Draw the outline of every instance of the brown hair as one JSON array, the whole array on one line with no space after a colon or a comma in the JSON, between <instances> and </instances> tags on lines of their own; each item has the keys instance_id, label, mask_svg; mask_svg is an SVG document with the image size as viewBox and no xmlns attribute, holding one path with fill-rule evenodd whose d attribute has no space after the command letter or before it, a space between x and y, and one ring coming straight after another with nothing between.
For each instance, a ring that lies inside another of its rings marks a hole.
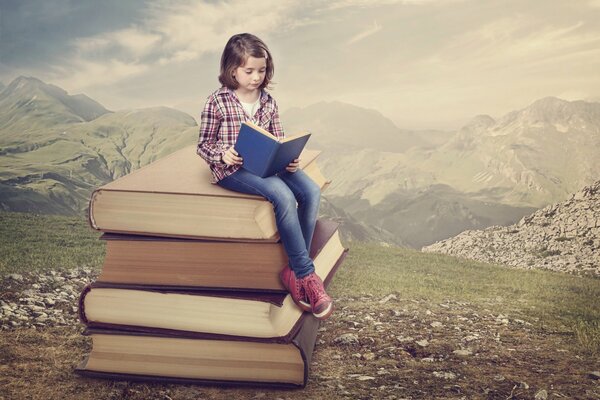
<instances>
[{"instance_id":1,"label":"brown hair","mask_svg":"<svg viewBox=\"0 0 600 400\"><path fill-rule=\"evenodd\" d=\"M248 33L243 33L232 36L228 41L223 51L221 58L219 81L223 85L233 90L237 89L239 85L237 81L233 78L233 73L235 69L245 64L248 57L251 56L257 58L266 58L266 68L265 79L258 89L268 88L274 73L274 65L272 57L265 43L257 37Z\"/></svg>"}]
</instances>

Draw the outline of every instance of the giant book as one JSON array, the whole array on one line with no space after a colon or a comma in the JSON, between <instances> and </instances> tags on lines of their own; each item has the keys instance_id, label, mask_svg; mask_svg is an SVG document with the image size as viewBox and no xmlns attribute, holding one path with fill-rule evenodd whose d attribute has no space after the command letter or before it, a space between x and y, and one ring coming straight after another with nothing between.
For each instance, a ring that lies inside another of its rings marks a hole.
<instances>
[{"instance_id":1,"label":"giant book","mask_svg":"<svg viewBox=\"0 0 600 400\"><path fill-rule=\"evenodd\" d=\"M97 282L125 284L131 287L190 288L242 289L246 290L286 292L279 278L279 273L289 261L281 243L266 243L230 242L196 239L166 238L108 233L101 236L106 242L106 254L103 267ZM321 219L317 221L312 242L310 255L313 259L322 251L328 252L339 247L338 223L330 220Z\"/></svg>"},{"instance_id":2,"label":"giant book","mask_svg":"<svg viewBox=\"0 0 600 400\"><path fill-rule=\"evenodd\" d=\"M95 229L106 232L189 238L211 238L219 240L246 241L266 241L276 242L278 238L272 204L262 197L230 191L211 183L211 175L208 166L196 153L196 146L189 146L160 159L97 189L92 194L89 207L90 224ZM302 154L301 168L322 188L328 183L319 171L316 161L319 151L305 150Z\"/></svg>"},{"instance_id":3,"label":"giant book","mask_svg":"<svg viewBox=\"0 0 600 400\"><path fill-rule=\"evenodd\" d=\"M257 292L222 290L176 290L165 288L144 289L127 285L95 282L84 289L80 297L79 312L81 320L90 327L104 328L148 332L160 332L189 337L197 337L207 334L286 341L295 334L301 325L303 314L301 309L296 306L289 294L273 292ZM327 286L344 258L347 251L342 245L337 234L330 238L314 259L315 270Z\"/></svg>"},{"instance_id":4,"label":"giant book","mask_svg":"<svg viewBox=\"0 0 600 400\"><path fill-rule=\"evenodd\" d=\"M268 340L243 340L207 335L201 338L188 338L158 333L146 333L96 329L88 329L86 333L92 337L92 350L88 357L76 368L76 372L87 377L186 384L194 383L221 385L241 384L246 385L265 385L302 387L306 385L319 322L313 315L306 314L299 329L289 341L281 343Z\"/></svg>"}]
</instances>

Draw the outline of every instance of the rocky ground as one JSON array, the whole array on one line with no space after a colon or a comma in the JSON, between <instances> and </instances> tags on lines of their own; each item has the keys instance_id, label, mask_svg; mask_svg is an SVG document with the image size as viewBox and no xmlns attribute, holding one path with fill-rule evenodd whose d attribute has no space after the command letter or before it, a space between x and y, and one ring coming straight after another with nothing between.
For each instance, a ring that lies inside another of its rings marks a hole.
<instances>
[{"instance_id":1,"label":"rocky ground","mask_svg":"<svg viewBox=\"0 0 600 400\"><path fill-rule=\"evenodd\" d=\"M572 335L545 329L534 319L518 313L498 313L500 298L489 304L476 304L449 301L434 303L424 300L404 299L398 292L383 297L363 296L337 298L337 308L332 318L321 325L312 363L309 384L305 390L280 390L248 388L227 388L118 382L81 378L73 373L73 369L90 350L90 340L80 335L84 328L77 319L76 300L83 285L95 278L95 273L87 268L63 272L53 272L43 276L13 274L0 283L0 399L182 399L480 399L600 399L600 364L595 356L574 351Z\"/></svg>"},{"instance_id":2,"label":"rocky ground","mask_svg":"<svg viewBox=\"0 0 600 400\"><path fill-rule=\"evenodd\" d=\"M479 231L466 231L455 237L424 247L422 251L449 254L475 260L500 264L527 269L545 269L578 274L600 276L600 180L593 185L584 188L564 202L548 206L522 219L519 223L507 227L495 226Z\"/></svg>"}]
</instances>

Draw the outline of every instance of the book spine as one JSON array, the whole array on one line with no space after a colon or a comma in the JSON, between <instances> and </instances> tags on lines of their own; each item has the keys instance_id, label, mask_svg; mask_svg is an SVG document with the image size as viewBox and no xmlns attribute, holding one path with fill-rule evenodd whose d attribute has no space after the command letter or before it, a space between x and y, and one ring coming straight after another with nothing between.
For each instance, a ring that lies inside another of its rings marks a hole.
<instances>
[{"instance_id":1,"label":"book spine","mask_svg":"<svg viewBox=\"0 0 600 400\"><path fill-rule=\"evenodd\" d=\"M269 177L275 173L272 171L274 161L281 146L281 142L275 142L275 143L266 163L265 162L265 167L263 171L261 172L260 176L263 178Z\"/></svg>"},{"instance_id":2,"label":"book spine","mask_svg":"<svg viewBox=\"0 0 600 400\"><path fill-rule=\"evenodd\" d=\"M85 314L85 305L84 307L85 298L89 292L90 292L92 287L91 284L87 284L83 289L79 297L78 302L78 315L81 322L87 326L89 325L89 322Z\"/></svg>"},{"instance_id":3,"label":"book spine","mask_svg":"<svg viewBox=\"0 0 600 400\"><path fill-rule=\"evenodd\" d=\"M94 204L100 191L100 189L95 189L91 195L88 208L88 220L91 227L96 230L99 230L94 218Z\"/></svg>"}]
</instances>

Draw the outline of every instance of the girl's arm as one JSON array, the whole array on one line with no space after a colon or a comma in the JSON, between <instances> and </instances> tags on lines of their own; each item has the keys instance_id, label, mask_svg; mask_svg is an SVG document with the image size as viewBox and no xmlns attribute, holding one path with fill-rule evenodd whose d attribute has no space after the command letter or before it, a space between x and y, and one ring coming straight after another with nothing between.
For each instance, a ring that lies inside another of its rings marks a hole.
<instances>
[{"instance_id":1,"label":"girl's arm","mask_svg":"<svg viewBox=\"0 0 600 400\"><path fill-rule=\"evenodd\" d=\"M283 139L284 137L284 131L280 120L278 108L277 104L274 101L274 108L273 115L271 119L269 127L267 130L273 134L277 139Z\"/></svg>"},{"instance_id":2,"label":"girl's arm","mask_svg":"<svg viewBox=\"0 0 600 400\"><path fill-rule=\"evenodd\" d=\"M199 140L197 148L197 154L210 164L224 164L222 157L226 149L223 147L223 143L218 136L222 118L221 114L213 102L211 98L209 98L201 114L201 121L199 135Z\"/></svg>"}]
</instances>

